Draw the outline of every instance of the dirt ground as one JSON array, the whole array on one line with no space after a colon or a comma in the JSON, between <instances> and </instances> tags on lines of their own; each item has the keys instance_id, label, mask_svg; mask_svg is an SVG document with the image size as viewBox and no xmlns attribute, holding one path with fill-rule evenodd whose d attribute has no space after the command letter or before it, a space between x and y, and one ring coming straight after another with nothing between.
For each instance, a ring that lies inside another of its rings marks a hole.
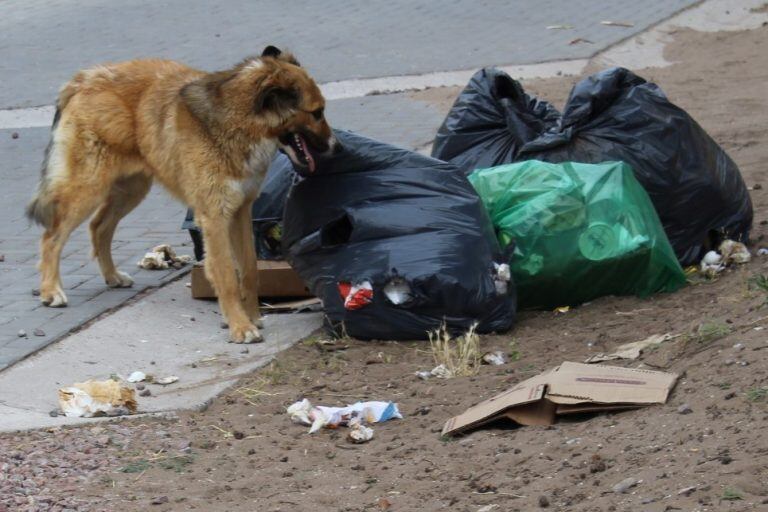
<instances>
[{"instance_id":1,"label":"dirt ground","mask_svg":"<svg viewBox=\"0 0 768 512\"><path fill-rule=\"evenodd\" d=\"M724 273L717 280L691 285L677 293L647 299L607 297L564 313L524 311L512 333L483 337L483 349L518 353L520 359L502 366L484 366L476 377L421 381L413 373L434 366L424 343L372 343L349 341L345 350L322 351L312 338L283 353L274 364L214 401L205 412L181 413L177 419L131 419L95 426L0 436L0 510L245 511L377 511L523 511L544 509L576 511L717 511L768 510L768 359L768 294L749 285L751 278L768 273L768 256L756 256L752 262ZM768 155L768 26L752 31L725 33L679 32L666 54L675 66L638 72L660 85L673 101L691 113L737 162L752 192L755 209L754 250L768 232L768 183L765 172ZM682 375L667 404L626 412L583 417L549 427L493 427L456 439L442 439L439 432L445 420L477 402L564 361L581 361L591 354L662 332L681 336L627 365L669 370ZM316 404L339 405L365 399L397 401L405 418L374 426L375 438L366 445L350 445L340 431L325 431L309 436L305 427L290 423L284 407L304 396ZM562 106L576 76L525 82L526 89ZM414 95L448 110L458 89L438 89ZM614 493L611 487L630 476L640 482L625 493ZM679 412L686 403L690 413Z\"/></svg>"}]
</instances>

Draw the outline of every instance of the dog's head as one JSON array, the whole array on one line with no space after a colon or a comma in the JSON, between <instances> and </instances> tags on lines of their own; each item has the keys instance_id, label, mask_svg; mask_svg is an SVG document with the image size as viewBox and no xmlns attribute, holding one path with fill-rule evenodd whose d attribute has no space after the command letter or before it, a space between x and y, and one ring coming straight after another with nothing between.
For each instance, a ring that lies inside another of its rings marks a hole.
<instances>
[{"instance_id":1,"label":"dog's head","mask_svg":"<svg viewBox=\"0 0 768 512\"><path fill-rule=\"evenodd\" d=\"M324 116L325 102L318 86L291 54L283 52L273 46L267 46L260 57L248 58L230 70L210 74L186 85L181 92L186 105L205 127L215 127L225 133L237 132L257 141L265 137L276 140L280 149L287 154L295 166L310 173L315 172L318 156L330 155L338 149L338 144Z\"/></svg>"}]
</instances>

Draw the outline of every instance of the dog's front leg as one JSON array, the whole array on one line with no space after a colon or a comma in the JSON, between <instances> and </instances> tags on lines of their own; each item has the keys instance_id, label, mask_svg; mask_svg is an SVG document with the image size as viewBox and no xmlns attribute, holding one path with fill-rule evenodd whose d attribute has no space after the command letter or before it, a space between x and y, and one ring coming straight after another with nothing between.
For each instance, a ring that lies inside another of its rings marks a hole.
<instances>
[{"instance_id":1,"label":"dog's front leg","mask_svg":"<svg viewBox=\"0 0 768 512\"><path fill-rule=\"evenodd\" d=\"M231 223L236 220L219 217L200 215L199 220L203 231L204 243L206 249L205 266L205 274L211 282L217 294L220 307L229 324L231 340L236 343L253 343L263 341L261 334L246 312L241 301L240 286L236 268L231 237Z\"/></svg>"},{"instance_id":2,"label":"dog's front leg","mask_svg":"<svg viewBox=\"0 0 768 512\"><path fill-rule=\"evenodd\" d=\"M254 243L253 226L251 218L251 201L246 201L236 214L233 220L231 235L234 249L241 271L240 279L241 291L241 296L246 313L256 326L262 327L259 308L257 256Z\"/></svg>"}]
</instances>

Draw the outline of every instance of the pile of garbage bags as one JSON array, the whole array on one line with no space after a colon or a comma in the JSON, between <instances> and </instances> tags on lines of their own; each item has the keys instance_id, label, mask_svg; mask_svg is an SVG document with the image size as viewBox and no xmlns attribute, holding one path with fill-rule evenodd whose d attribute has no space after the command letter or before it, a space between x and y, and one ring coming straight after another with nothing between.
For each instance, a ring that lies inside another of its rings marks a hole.
<instances>
[{"instance_id":1,"label":"pile of garbage bags","mask_svg":"<svg viewBox=\"0 0 768 512\"><path fill-rule=\"evenodd\" d=\"M746 243L752 220L752 207L748 192L735 163L687 113L670 102L658 86L648 82L624 68L611 68L591 76L575 85L561 115L551 104L526 94L520 84L498 69L488 68L476 73L456 101L439 130L431 156L460 165L468 174L476 169L535 159L550 162L598 163L608 161L623 161L632 168L637 179L649 195L678 259L683 266L698 263L709 249L717 247L724 238Z\"/></svg>"},{"instance_id":2,"label":"pile of garbage bags","mask_svg":"<svg viewBox=\"0 0 768 512\"><path fill-rule=\"evenodd\" d=\"M454 332L477 324L477 332L505 331L513 325L517 307L546 308L578 304L606 294L649 294L676 290L686 283L682 267L696 263L725 239L746 243L753 218L749 193L734 162L687 113L669 101L659 87L622 68L612 68L584 79L574 87L562 113L547 102L527 94L519 83L501 71L490 67L477 72L455 102L437 134L431 158L345 131L335 131L343 149L339 154L318 159L318 169L310 178L298 178L286 156L276 156L252 211L257 250L261 259L287 259L323 304L329 330L363 339L422 339L443 323ZM202 239L189 211L185 226L192 234L198 259L203 257Z\"/></svg>"}]
</instances>

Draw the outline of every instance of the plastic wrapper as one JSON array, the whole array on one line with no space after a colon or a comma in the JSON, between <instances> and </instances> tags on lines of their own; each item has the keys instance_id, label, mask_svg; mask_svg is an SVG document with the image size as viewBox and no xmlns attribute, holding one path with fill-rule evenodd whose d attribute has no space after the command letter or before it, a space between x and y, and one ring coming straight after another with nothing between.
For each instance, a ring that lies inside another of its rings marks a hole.
<instances>
[{"instance_id":1,"label":"plastic wrapper","mask_svg":"<svg viewBox=\"0 0 768 512\"><path fill-rule=\"evenodd\" d=\"M286 258L316 296L323 300L327 326L334 332L364 339L426 339L428 333L445 322L451 331L465 331L477 321L478 332L505 331L513 325L515 310L515 289L501 265L507 262L498 245L490 221L479 198L461 171L453 165L344 131L336 131L343 150L336 155L319 161L318 169L313 176L295 184L288 196L284 217L283 238Z\"/></svg>"},{"instance_id":2,"label":"plastic wrapper","mask_svg":"<svg viewBox=\"0 0 768 512\"><path fill-rule=\"evenodd\" d=\"M433 156L459 165L468 173L476 169L533 159L556 162L600 163L606 161L623 161L631 166L637 179L648 193L677 256L683 266L698 263L705 253L725 238L746 243L752 221L752 206L747 189L735 163L687 113L669 101L659 87L622 68L611 68L582 80L573 89L562 114L549 104L526 94L520 84L498 69L490 68L477 72L459 97L438 132L432 152Z\"/></svg>"},{"instance_id":3,"label":"plastic wrapper","mask_svg":"<svg viewBox=\"0 0 768 512\"><path fill-rule=\"evenodd\" d=\"M82 383L76 383L69 387L58 389L59 406L66 417L90 417L104 415L117 408L124 408L131 413L135 413L137 409L134 390L121 384L115 380L97 381L90 380Z\"/></svg>"},{"instance_id":4,"label":"plastic wrapper","mask_svg":"<svg viewBox=\"0 0 768 512\"><path fill-rule=\"evenodd\" d=\"M288 407L287 411L293 422L310 426L309 434L313 433L323 428L336 428L340 426L353 426L383 422L394 418L402 419L396 403L379 401L360 402L344 407L313 406L306 398ZM362 438L368 434L364 431L359 434Z\"/></svg>"},{"instance_id":5,"label":"plastic wrapper","mask_svg":"<svg viewBox=\"0 0 768 512\"><path fill-rule=\"evenodd\" d=\"M605 295L635 294L643 297L658 292L673 291L686 284L686 277L674 254L648 196L634 177L630 168L622 162L611 162L597 165L570 163L555 164L537 161L529 161L475 171L469 178L486 205L502 245L513 247L510 265L517 288L520 307L551 309L565 305L575 305Z\"/></svg>"}]
</instances>

